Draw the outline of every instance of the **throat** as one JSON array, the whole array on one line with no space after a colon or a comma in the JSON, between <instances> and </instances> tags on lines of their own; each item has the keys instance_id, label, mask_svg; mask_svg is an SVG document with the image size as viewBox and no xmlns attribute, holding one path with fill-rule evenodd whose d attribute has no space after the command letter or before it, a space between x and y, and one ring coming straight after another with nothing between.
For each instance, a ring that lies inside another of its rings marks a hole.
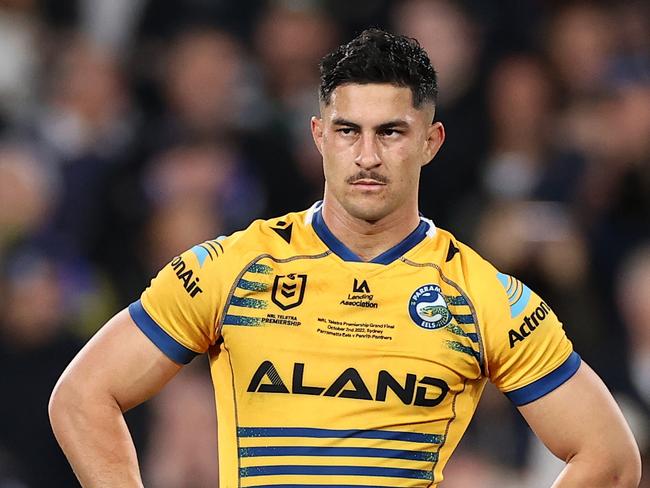
<instances>
[{"instance_id":1,"label":"throat","mask_svg":"<svg viewBox=\"0 0 650 488\"><path fill-rule=\"evenodd\" d=\"M346 241L342 240L343 243L364 262L369 262L397 245L406 238L415 227L409 231L402 233L398 233L391 231L376 231L372 233L364 234L349 234Z\"/></svg>"},{"instance_id":2,"label":"throat","mask_svg":"<svg viewBox=\"0 0 650 488\"><path fill-rule=\"evenodd\" d=\"M395 218L387 217L379 221L370 222L355 218L347 214L340 215L336 212L331 212L324 206L322 216L326 226L333 235L337 239L350 251L362 261L369 262L398 245L416 230L421 222L419 216L416 212L408 218Z\"/></svg>"}]
</instances>

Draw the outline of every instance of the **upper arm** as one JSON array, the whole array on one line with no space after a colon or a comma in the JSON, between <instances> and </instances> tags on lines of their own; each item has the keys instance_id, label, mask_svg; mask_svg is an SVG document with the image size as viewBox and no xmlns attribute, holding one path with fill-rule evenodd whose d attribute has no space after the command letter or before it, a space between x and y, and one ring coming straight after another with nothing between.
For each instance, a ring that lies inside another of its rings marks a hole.
<instances>
[{"instance_id":1,"label":"upper arm","mask_svg":"<svg viewBox=\"0 0 650 488\"><path fill-rule=\"evenodd\" d=\"M96 399L103 399L102 395L109 395L117 401L123 411L143 402L154 394L186 363L196 356L205 352L217 339L216 323L221 304L227 266L221 258L224 248L212 240L192 248L176 257L162 269L137 301L111 319L91 340L70 365L60 380L58 390L65 386L66 398L92 393Z\"/></svg>"},{"instance_id":2,"label":"upper arm","mask_svg":"<svg viewBox=\"0 0 650 488\"><path fill-rule=\"evenodd\" d=\"M616 402L602 381L583 361L576 374L560 386L546 395L519 408L519 410L537 436L557 457L567 462L575 460L580 463L580 458L590 463L589 468L594 471L602 470L607 473L619 473L624 469L638 472L640 464L639 452L632 434Z\"/></svg>"},{"instance_id":3,"label":"upper arm","mask_svg":"<svg viewBox=\"0 0 650 488\"><path fill-rule=\"evenodd\" d=\"M180 370L181 366L169 358L136 326L127 310L123 310L115 316L88 342L71 363L63 374L55 390L55 395L62 393L68 396L68 400L81 401L85 398L93 398L99 401L106 400L115 400L123 412L145 401L157 392Z\"/></svg>"}]
</instances>

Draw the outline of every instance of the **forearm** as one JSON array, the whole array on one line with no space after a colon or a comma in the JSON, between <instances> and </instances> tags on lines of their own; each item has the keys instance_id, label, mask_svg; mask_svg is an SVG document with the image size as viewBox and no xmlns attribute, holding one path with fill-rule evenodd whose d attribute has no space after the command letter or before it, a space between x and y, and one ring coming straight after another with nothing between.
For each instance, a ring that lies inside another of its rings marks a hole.
<instances>
[{"instance_id":1,"label":"forearm","mask_svg":"<svg viewBox=\"0 0 650 488\"><path fill-rule=\"evenodd\" d=\"M53 430L57 439L81 484L85 488L121 487L132 488L143 486L139 472L136 451L121 410L116 401L107 397L79 399L61 392L54 392L50 406L50 416Z\"/></svg>"}]
</instances>

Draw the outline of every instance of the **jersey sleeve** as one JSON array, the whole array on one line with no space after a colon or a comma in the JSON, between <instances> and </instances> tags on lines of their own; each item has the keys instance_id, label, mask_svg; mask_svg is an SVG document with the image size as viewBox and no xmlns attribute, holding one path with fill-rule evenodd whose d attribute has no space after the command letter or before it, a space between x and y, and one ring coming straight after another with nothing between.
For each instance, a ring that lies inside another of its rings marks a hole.
<instances>
[{"instance_id":1,"label":"jersey sleeve","mask_svg":"<svg viewBox=\"0 0 650 488\"><path fill-rule=\"evenodd\" d=\"M198 245L176 257L161 270L142 294L140 299L129 306L129 313L136 324L153 343L173 361L183 364L189 363L194 357L205 352L217 340L216 325L221 304L223 275L218 259L221 246L217 241L208 241Z\"/></svg>"},{"instance_id":2,"label":"jersey sleeve","mask_svg":"<svg viewBox=\"0 0 650 488\"><path fill-rule=\"evenodd\" d=\"M483 296L481 302L483 321L483 332L488 375L491 381L518 407L536 400L550 392L568 380L578 370L581 360L564 331L561 323L547 303L523 283L514 277L499 272L487 263L482 282Z\"/></svg>"}]
</instances>

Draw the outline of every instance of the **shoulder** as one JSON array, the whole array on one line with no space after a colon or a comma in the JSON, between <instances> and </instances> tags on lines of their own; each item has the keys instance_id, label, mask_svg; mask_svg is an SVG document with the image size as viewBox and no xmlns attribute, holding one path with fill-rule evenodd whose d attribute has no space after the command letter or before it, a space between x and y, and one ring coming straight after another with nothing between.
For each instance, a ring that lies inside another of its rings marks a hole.
<instances>
[{"instance_id":1,"label":"shoulder","mask_svg":"<svg viewBox=\"0 0 650 488\"><path fill-rule=\"evenodd\" d=\"M452 232L435 226L435 231L431 232L424 247L425 254L421 257L434 262L441 268L442 273L458 276L462 274L463 280L476 278L483 279L486 273L496 275L497 271L493 265L470 246L457 239Z\"/></svg>"},{"instance_id":2,"label":"shoulder","mask_svg":"<svg viewBox=\"0 0 650 488\"><path fill-rule=\"evenodd\" d=\"M254 221L246 228L227 236L221 236L209 242L220 248L224 255L234 255L243 260L262 255L270 255L278 257L289 257L296 254L309 253L316 243L311 226L309 210L303 210L264 220L260 219Z\"/></svg>"},{"instance_id":3,"label":"shoulder","mask_svg":"<svg viewBox=\"0 0 650 488\"><path fill-rule=\"evenodd\" d=\"M452 284L468 296L471 302L480 309L484 306L490 308L496 306L500 307L506 305L506 295L502 281L505 279L496 267L470 246L459 240L450 232L441 228L435 228L435 232L430 235L421 252L413 256L414 260L424 263L428 263L438 269L442 281Z\"/></svg>"}]
</instances>

